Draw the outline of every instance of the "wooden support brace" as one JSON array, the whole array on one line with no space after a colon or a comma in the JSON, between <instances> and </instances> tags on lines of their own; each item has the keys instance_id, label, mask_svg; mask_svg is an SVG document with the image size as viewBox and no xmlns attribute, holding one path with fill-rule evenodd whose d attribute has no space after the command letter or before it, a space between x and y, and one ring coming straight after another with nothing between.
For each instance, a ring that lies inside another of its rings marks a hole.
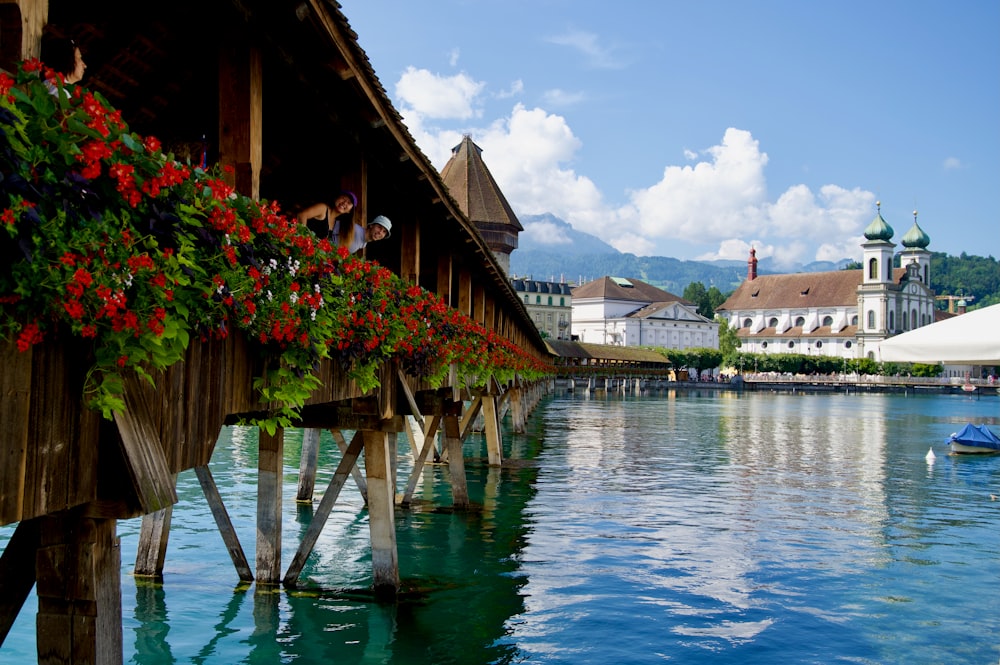
<instances>
[{"instance_id":1,"label":"wooden support brace","mask_svg":"<svg viewBox=\"0 0 1000 665\"><path fill-rule=\"evenodd\" d=\"M356 465L352 465L350 470L355 482L364 501L367 503L368 497L367 483L363 474ZM330 430L332 436L342 454L346 456L348 453L349 447L341 431L339 430ZM357 438L357 432L354 437Z\"/></svg>"},{"instance_id":2,"label":"wooden support brace","mask_svg":"<svg viewBox=\"0 0 1000 665\"><path fill-rule=\"evenodd\" d=\"M405 506L410 504L418 480L422 472L430 451L434 448L434 442L441 418L439 415L434 415L429 420L427 424L427 429L424 433L424 441L409 477L403 496L400 503Z\"/></svg>"},{"instance_id":3,"label":"wooden support brace","mask_svg":"<svg viewBox=\"0 0 1000 665\"><path fill-rule=\"evenodd\" d=\"M284 577L283 581L285 586L294 586L327 521L341 490L346 482L348 476L356 467L356 461L361 452L364 440L361 432L356 432L349 446L347 446L339 464L304 535L299 547Z\"/></svg>"},{"instance_id":4,"label":"wooden support brace","mask_svg":"<svg viewBox=\"0 0 1000 665\"><path fill-rule=\"evenodd\" d=\"M210 470L208 466L199 466L194 469L218 528L239 576L242 581L253 581L253 574L234 527L230 519Z\"/></svg>"},{"instance_id":5,"label":"wooden support brace","mask_svg":"<svg viewBox=\"0 0 1000 665\"><path fill-rule=\"evenodd\" d=\"M39 519L20 521L0 557L0 644L2 644L35 583L35 567L36 553L39 543Z\"/></svg>"}]
</instances>

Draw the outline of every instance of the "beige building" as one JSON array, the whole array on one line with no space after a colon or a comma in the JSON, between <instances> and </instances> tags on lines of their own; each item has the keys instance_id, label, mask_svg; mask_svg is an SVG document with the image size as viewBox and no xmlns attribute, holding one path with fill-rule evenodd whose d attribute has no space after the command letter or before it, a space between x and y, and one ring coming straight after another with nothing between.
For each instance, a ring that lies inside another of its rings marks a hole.
<instances>
[{"instance_id":1,"label":"beige building","mask_svg":"<svg viewBox=\"0 0 1000 665\"><path fill-rule=\"evenodd\" d=\"M510 281L518 295L522 300L531 318L537 327L548 339L559 340L570 340L572 320L572 296L570 284L563 282L539 281L526 278L515 278Z\"/></svg>"},{"instance_id":2,"label":"beige building","mask_svg":"<svg viewBox=\"0 0 1000 665\"><path fill-rule=\"evenodd\" d=\"M718 348L718 323L711 321L697 313L696 306L680 297L639 280L614 277L604 277L572 289L572 329L573 339L586 343L626 346L650 346L679 349L694 348Z\"/></svg>"},{"instance_id":3,"label":"beige building","mask_svg":"<svg viewBox=\"0 0 1000 665\"><path fill-rule=\"evenodd\" d=\"M917 224L915 212L913 227L902 237L903 249L899 252L900 268L893 268L894 255L893 231L879 213L864 232L862 269L779 275L757 275L757 260L753 248L750 253L747 278L715 312L735 330L743 351L754 353L791 353L849 358L876 357L878 342L896 334L932 323L935 319L935 294L930 288L930 253L927 249L930 239Z\"/></svg>"}]
</instances>

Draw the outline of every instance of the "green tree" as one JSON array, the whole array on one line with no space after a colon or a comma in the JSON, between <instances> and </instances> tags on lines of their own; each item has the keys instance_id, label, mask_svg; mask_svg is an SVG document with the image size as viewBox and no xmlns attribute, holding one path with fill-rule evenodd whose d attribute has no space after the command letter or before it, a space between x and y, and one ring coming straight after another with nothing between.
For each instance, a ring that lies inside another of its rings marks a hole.
<instances>
[{"instance_id":1,"label":"green tree","mask_svg":"<svg viewBox=\"0 0 1000 665\"><path fill-rule=\"evenodd\" d=\"M725 358L730 358L736 353L740 345L735 329L730 328L728 321L724 318L717 318L716 320L719 324L719 349Z\"/></svg>"}]
</instances>

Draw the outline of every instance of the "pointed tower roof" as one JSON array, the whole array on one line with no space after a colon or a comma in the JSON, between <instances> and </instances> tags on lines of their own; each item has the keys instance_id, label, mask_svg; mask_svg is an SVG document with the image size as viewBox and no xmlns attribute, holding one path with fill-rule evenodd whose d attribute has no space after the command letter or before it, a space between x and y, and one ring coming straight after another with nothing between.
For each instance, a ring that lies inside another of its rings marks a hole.
<instances>
[{"instance_id":1,"label":"pointed tower roof","mask_svg":"<svg viewBox=\"0 0 1000 665\"><path fill-rule=\"evenodd\" d=\"M511 207L482 159L482 149L473 142L470 136L466 135L460 144L452 149L452 156L441 171L442 180L460 208L473 223L492 252L505 271L509 271L509 259L511 252L518 247L518 235L523 229Z\"/></svg>"}]
</instances>

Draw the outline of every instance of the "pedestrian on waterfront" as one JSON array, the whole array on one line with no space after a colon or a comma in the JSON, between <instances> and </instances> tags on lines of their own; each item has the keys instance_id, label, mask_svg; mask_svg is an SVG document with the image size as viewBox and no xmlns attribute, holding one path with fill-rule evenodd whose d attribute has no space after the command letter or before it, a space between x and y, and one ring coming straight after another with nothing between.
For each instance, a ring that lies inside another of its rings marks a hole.
<instances>
[{"instance_id":1,"label":"pedestrian on waterfront","mask_svg":"<svg viewBox=\"0 0 1000 665\"><path fill-rule=\"evenodd\" d=\"M82 52L73 39L52 37L43 41L41 55L41 60L44 66L61 78L65 91L67 86L78 84L83 78L87 66L83 59ZM58 89L58 83L50 78L47 82L51 94L55 94Z\"/></svg>"}]
</instances>

